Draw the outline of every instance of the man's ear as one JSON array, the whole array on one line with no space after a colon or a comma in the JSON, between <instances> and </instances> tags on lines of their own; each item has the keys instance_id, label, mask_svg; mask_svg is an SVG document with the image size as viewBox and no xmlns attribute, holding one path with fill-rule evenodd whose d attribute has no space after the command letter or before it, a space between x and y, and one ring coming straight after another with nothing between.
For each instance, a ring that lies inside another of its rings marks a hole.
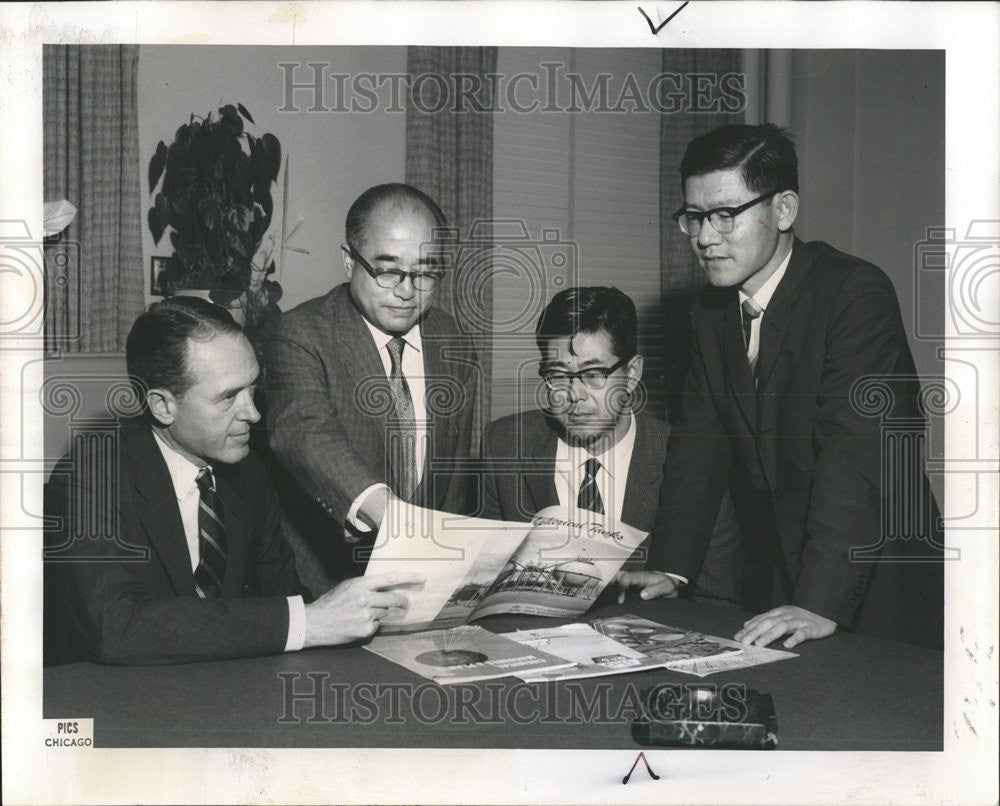
<instances>
[{"instance_id":1,"label":"man's ear","mask_svg":"<svg viewBox=\"0 0 1000 806\"><path fill-rule=\"evenodd\" d=\"M778 227L779 231L786 232L791 229L797 216L799 205L799 199L797 193L790 190L786 190L777 195L775 201L775 209Z\"/></svg>"},{"instance_id":2,"label":"man's ear","mask_svg":"<svg viewBox=\"0 0 1000 806\"><path fill-rule=\"evenodd\" d=\"M148 390L146 400L148 409L156 422L164 426L170 426L174 421L177 403L176 398L173 393L168 390L160 388L156 388Z\"/></svg>"},{"instance_id":3,"label":"man's ear","mask_svg":"<svg viewBox=\"0 0 1000 806\"><path fill-rule=\"evenodd\" d=\"M345 274L348 280L350 280L352 276L354 268L354 261L349 248L346 244L342 244L341 249L343 257L345 270Z\"/></svg>"},{"instance_id":4,"label":"man's ear","mask_svg":"<svg viewBox=\"0 0 1000 806\"><path fill-rule=\"evenodd\" d=\"M629 392L632 392L641 380L643 371L644 361L643 356L637 354L627 363L627 388Z\"/></svg>"}]
</instances>

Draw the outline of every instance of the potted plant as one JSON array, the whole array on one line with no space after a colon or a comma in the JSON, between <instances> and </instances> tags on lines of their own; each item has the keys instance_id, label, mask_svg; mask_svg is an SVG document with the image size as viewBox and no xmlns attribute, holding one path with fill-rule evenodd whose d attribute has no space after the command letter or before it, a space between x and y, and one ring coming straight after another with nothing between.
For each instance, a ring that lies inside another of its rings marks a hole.
<instances>
[{"instance_id":1,"label":"potted plant","mask_svg":"<svg viewBox=\"0 0 1000 806\"><path fill-rule=\"evenodd\" d=\"M169 147L160 140L150 161L148 175L151 195L159 187L148 213L148 226L157 245L169 228L173 252L158 279L159 289L166 296L185 290L207 291L211 300L228 308L252 338L265 319L276 312L281 289L279 284L266 278L274 272L274 237L268 234L273 212L271 185L278 179L282 149L277 138L268 132L258 137L244 130L244 119L255 126L252 116L242 104L221 106L216 117L210 113L202 119L192 113L188 123L181 125Z\"/></svg>"}]
</instances>

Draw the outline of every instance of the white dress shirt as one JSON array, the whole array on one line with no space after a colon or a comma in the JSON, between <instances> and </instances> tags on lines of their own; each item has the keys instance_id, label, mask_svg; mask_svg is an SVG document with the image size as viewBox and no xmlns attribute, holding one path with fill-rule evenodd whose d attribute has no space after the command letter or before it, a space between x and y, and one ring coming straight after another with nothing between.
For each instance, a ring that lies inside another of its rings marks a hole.
<instances>
[{"instance_id":1,"label":"white dress shirt","mask_svg":"<svg viewBox=\"0 0 1000 806\"><path fill-rule=\"evenodd\" d=\"M762 310L762 314L751 321L751 331L747 353L751 367L755 364L759 352L761 325L766 314L766 309L777 287L784 275L790 260L792 249L787 254L777 269L765 282L752 297L745 294L742 290L738 290L740 306L746 299L752 299Z\"/></svg>"},{"instance_id":2,"label":"white dress shirt","mask_svg":"<svg viewBox=\"0 0 1000 806\"><path fill-rule=\"evenodd\" d=\"M626 433L619 441L604 452L592 457L599 461L601 466L594 478L600 493L605 513L615 523L620 522L628 475L634 445L636 428L634 415L630 414L629 426ZM557 442L554 473L555 485L560 507L572 513L570 520L578 520L576 513L580 487L586 475L585 464L592 456L584 447L570 445L560 437Z\"/></svg>"},{"instance_id":3,"label":"white dress shirt","mask_svg":"<svg viewBox=\"0 0 1000 806\"><path fill-rule=\"evenodd\" d=\"M418 323L402 336L406 345L402 353L402 371L408 386L413 404L416 430L415 458L418 484L422 478L424 470L424 461L427 451L428 422L425 398L426 385L420 327ZM387 346L393 337L373 325L365 319L365 323L371 333L387 379L391 373L391 360ZM353 500L346 519L357 529L368 530L368 525L357 520L357 513L369 494L378 489L389 489L387 484L379 482L368 487Z\"/></svg>"},{"instance_id":4,"label":"white dress shirt","mask_svg":"<svg viewBox=\"0 0 1000 806\"><path fill-rule=\"evenodd\" d=\"M196 570L200 560L199 531L198 519L200 495L196 480L203 467L194 464L171 447L153 430L155 441L166 463L173 485L183 525L192 571ZM300 595L287 597L289 612L289 630L284 651L297 651L303 648L305 636L305 616L304 601Z\"/></svg>"}]
</instances>

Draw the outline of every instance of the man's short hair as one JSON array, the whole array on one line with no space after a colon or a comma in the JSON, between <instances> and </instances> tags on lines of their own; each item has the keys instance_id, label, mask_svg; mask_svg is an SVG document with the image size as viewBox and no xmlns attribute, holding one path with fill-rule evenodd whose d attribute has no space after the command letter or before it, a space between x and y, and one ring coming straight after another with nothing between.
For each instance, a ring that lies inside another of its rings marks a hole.
<instances>
[{"instance_id":1,"label":"man's short hair","mask_svg":"<svg viewBox=\"0 0 1000 806\"><path fill-rule=\"evenodd\" d=\"M347 243L354 249L359 249L365 240L368 223L373 212L384 204L394 204L402 208L422 206L432 214L438 228L448 227L447 219L438 204L422 191L410 185L402 183L388 183L375 186L367 190L358 197L349 209L345 224L345 235Z\"/></svg>"},{"instance_id":2,"label":"man's short hair","mask_svg":"<svg viewBox=\"0 0 1000 806\"><path fill-rule=\"evenodd\" d=\"M186 392L193 382L188 373L188 339L207 341L220 334L241 334L242 330L226 309L198 297L175 296L153 304L137 318L128 335L126 346L126 363L130 378L140 400L144 401L147 390L155 388L167 389L177 396Z\"/></svg>"},{"instance_id":3,"label":"man's short hair","mask_svg":"<svg viewBox=\"0 0 1000 806\"><path fill-rule=\"evenodd\" d=\"M735 124L722 126L695 138L690 142L681 161L680 171L683 190L688 178L716 171L740 168L744 185L754 193L791 190L798 193L798 165L795 147L787 130L774 124L767 123L760 125Z\"/></svg>"},{"instance_id":4,"label":"man's short hair","mask_svg":"<svg viewBox=\"0 0 1000 806\"><path fill-rule=\"evenodd\" d=\"M542 312L536 327L536 341L540 352L544 355L547 343L553 338L568 337L572 340L579 333L594 333L604 329L610 336L614 353L620 360L630 360L637 353L637 315L635 305L629 296L615 287L573 287L557 293Z\"/></svg>"}]
</instances>

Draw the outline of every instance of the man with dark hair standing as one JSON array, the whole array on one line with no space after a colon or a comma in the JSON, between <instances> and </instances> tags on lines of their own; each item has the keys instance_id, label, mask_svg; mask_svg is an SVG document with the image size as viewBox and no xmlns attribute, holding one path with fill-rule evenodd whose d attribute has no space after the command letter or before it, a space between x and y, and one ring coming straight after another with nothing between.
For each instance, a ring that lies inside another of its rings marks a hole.
<instances>
[{"instance_id":1,"label":"man with dark hair standing","mask_svg":"<svg viewBox=\"0 0 1000 806\"><path fill-rule=\"evenodd\" d=\"M894 415L920 418L917 401L919 386L893 286L878 268L820 242L803 243L792 232L799 205L796 151L785 130L770 126L727 125L692 140L680 165L684 203L675 216L708 280L693 305L693 355L683 397L681 416L670 437L659 514L653 536L648 577L636 582L649 595L671 595L679 584L696 580L707 547L712 516L729 484L743 536L743 606L760 614L747 621L735 638L762 646L786 635L785 647L829 635L840 628L938 647L943 645L943 563L912 561L930 544L940 546L940 538L896 540L891 561L887 552L873 556L883 544L883 511L889 491L883 488L880 423L852 407L850 392L859 379L876 376L892 379ZM937 510L918 461L898 469L920 493L908 501L907 520L920 521L926 512L932 530L939 530Z\"/></svg>"},{"instance_id":2,"label":"man with dark hair standing","mask_svg":"<svg viewBox=\"0 0 1000 806\"><path fill-rule=\"evenodd\" d=\"M501 418L490 425L484 438L484 518L527 522L540 509L557 504L575 514L589 509L645 532L650 530L655 519L668 433L667 424L643 412L632 412L633 395L642 377L643 357L637 353L637 315L633 300L615 287L572 287L556 294L542 313L535 329L546 408ZM644 544L627 566L634 572L642 568L647 548ZM733 529L732 517L722 517L718 529Z\"/></svg>"},{"instance_id":3,"label":"man with dark hair standing","mask_svg":"<svg viewBox=\"0 0 1000 806\"><path fill-rule=\"evenodd\" d=\"M440 510L461 511L467 506L463 475L435 471L435 464L470 456L478 376L472 340L460 333L452 317L431 304L446 271L440 248L440 230L447 223L438 205L422 192L404 183L371 187L354 202L347 215L343 258L347 282L283 315L265 341L268 431L272 450L308 499L322 508L333 535L326 539L326 555L334 558L333 574L359 573L363 567L357 556L347 559L337 547L360 540L371 540L392 500L401 500Z\"/></svg>"},{"instance_id":4,"label":"man with dark hair standing","mask_svg":"<svg viewBox=\"0 0 1000 806\"><path fill-rule=\"evenodd\" d=\"M252 399L259 372L254 350L226 310L198 298L176 297L154 305L137 319L127 339L126 356L130 377L145 408L145 415L120 423L112 451L103 450L99 440L85 440L54 469L46 489L45 512L58 526L46 536L45 589L45 634L46 664L86 659L115 664L146 664L208 660L277 653L309 646L345 643L370 636L389 607L406 607L406 597L384 588L419 581L392 576L350 580L307 605L295 569L293 552L280 535L277 497L263 467L249 451L250 426L260 418ZM75 534L83 525L96 533Z\"/></svg>"}]
</instances>

